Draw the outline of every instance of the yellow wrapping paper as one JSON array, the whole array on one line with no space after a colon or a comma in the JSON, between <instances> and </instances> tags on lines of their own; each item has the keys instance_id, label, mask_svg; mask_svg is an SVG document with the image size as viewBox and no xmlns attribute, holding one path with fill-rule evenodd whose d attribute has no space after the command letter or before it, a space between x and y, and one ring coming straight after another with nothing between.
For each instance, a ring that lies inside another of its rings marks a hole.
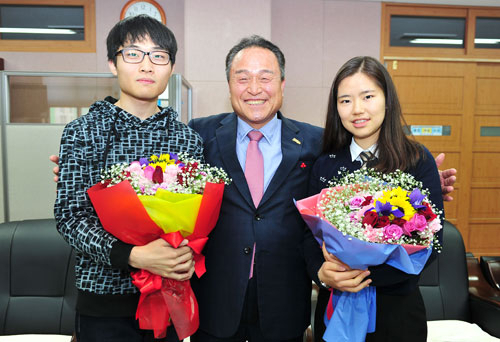
<instances>
[{"instance_id":1,"label":"yellow wrapping paper","mask_svg":"<svg viewBox=\"0 0 500 342\"><path fill-rule=\"evenodd\" d=\"M166 233L178 231L185 237L193 233L201 202L203 195L199 194L187 194L175 193L159 188L154 196L150 196L138 195L139 199L143 205L151 219Z\"/></svg>"}]
</instances>

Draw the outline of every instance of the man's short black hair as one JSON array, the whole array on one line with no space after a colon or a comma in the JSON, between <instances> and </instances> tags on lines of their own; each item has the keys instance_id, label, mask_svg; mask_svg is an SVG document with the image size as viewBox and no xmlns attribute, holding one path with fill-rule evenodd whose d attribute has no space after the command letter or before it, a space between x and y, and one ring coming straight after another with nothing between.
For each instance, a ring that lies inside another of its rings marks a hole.
<instances>
[{"instance_id":1,"label":"man's short black hair","mask_svg":"<svg viewBox=\"0 0 500 342\"><path fill-rule=\"evenodd\" d=\"M172 65L175 64L175 58L177 50L177 45L175 37L171 30L157 20L147 15L139 15L123 19L114 26L109 33L107 39L107 54L108 60L112 60L116 65L116 52L127 42L135 43L149 37L155 44L169 52L170 58Z\"/></svg>"},{"instance_id":2,"label":"man's short black hair","mask_svg":"<svg viewBox=\"0 0 500 342\"><path fill-rule=\"evenodd\" d=\"M226 75L228 82L230 78L230 71L232 64L233 60L237 53L244 49L254 47L258 47L270 50L276 57L278 61L282 82L285 78L285 58L283 53L278 46L260 36L256 35L251 35L253 36L243 38L234 46L230 50L226 57Z\"/></svg>"}]
</instances>

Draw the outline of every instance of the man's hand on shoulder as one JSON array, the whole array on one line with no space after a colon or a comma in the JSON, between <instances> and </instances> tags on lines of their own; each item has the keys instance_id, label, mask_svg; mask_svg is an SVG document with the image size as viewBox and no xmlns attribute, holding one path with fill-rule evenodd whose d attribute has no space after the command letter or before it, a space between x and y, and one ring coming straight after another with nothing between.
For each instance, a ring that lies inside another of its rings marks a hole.
<instances>
[{"instance_id":1,"label":"man's hand on shoulder","mask_svg":"<svg viewBox=\"0 0 500 342\"><path fill-rule=\"evenodd\" d=\"M52 170L54 174L55 175L53 179L56 184L58 182L59 174L59 157L56 155L51 155L50 157L49 155L49 160L57 165Z\"/></svg>"},{"instance_id":2,"label":"man's hand on shoulder","mask_svg":"<svg viewBox=\"0 0 500 342\"><path fill-rule=\"evenodd\" d=\"M443 197L443 201L452 201L454 198L448 195L454 190L453 186L456 181L457 170L453 168L451 169L447 169L442 171L438 170L439 172L441 186ZM445 153L440 153L435 159L436 164L438 168L441 166L444 161L445 157Z\"/></svg>"}]
</instances>

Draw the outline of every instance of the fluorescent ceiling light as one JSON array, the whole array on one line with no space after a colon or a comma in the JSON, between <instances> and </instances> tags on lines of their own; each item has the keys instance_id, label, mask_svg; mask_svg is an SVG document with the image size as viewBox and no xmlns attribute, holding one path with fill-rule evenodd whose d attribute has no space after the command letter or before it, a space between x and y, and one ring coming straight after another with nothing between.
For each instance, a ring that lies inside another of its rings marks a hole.
<instances>
[{"instance_id":1,"label":"fluorescent ceiling light","mask_svg":"<svg viewBox=\"0 0 500 342\"><path fill-rule=\"evenodd\" d=\"M439 44L458 45L462 45L464 40L460 39L438 39L420 38L416 38L418 39L413 39L409 41L410 43L417 44Z\"/></svg>"},{"instance_id":2,"label":"fluorescent ceiling light","mask_svg":"<svg viewBox=\"0 0 500 342\"><path fill-rule=\"evenodd\" d=\"M493 39L479 38L475 38L474 42L476 43L474 44L500 44L500 39Z\"/></svg>"},{"instance_id":3,"label":"fluorescent ceiling light","mask_svg":"<svg viewBox=\"0 0 500 342\"><path fill-rule=\"evenodd\" d=\"M12 28L0 27L0 33L8 33L29 34L75 34L77 33L73 30L69 29L55 29L33 28Z\"/></svg>"},{"instance_id":4,"label":"fluorescent ceiling light","mask_svg":"<svg viewBox=\"0 0 500 342\"><path fill-rule=\"evenodd\" d=\"M415 44L437 44L458 45L462 45L464 40L460 39L439 39L421 38L417 38L409 41L410 43ZM476 43L474 44L500 44L500 39L475 38L474 42Z\"/></svg>"},{"instance_id":5,"label":"fluorescent ceiling light","mask_svg":"<svg viewBox=\"0 0 500 342\"><path fill-rule=\"evenodd\" d=\"M457 34L436 33L402 33L404 34L400 37L408 39L413 38L421 38L440 39L452 39L457 37Z\"/></svg>"}]
</instances>

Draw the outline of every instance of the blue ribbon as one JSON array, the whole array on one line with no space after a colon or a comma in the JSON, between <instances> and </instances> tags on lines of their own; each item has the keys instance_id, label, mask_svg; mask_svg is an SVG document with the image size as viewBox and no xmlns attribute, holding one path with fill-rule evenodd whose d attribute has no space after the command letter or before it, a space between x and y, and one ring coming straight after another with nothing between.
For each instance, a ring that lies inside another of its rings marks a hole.
<instances>
[{"instance_id":1,"label":"blue ribbon","mask_svg":"<svg viewBox=\"0 0 500 342\"><path fill-rule=\"evenodd\" d=\"M325 311L324 320L326 328L323 338L325 341L360 342L364 342L367 334L375 331L376 319L376 291L375 287L368 287L356 293L344 292L334 290L332 293L332 299L331 303L334 309L333 314L329 320Z\"/></svg>"}]
</instances>

